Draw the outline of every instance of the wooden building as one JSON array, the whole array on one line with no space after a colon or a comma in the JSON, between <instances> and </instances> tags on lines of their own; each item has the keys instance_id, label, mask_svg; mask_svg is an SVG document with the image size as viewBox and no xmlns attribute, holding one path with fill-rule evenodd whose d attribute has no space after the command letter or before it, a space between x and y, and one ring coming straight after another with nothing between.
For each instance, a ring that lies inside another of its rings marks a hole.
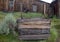
<instances>
[{"instance_id":1,"label":"wooden building","mask_svg":"<svg viewBox=\"0 0 60 42\"><path fill-rule=\"evenodd\" d=\"M50 4L46 2L44 2L40 0L0 0L0 10L9 11L22 11L27 10L31 12L38 12L46 14L49 14L50 8Z\"/></svg>"},{"instance_id":2,"label":"wooden building","mask_svg":"<svg viewBox=\"0 0 60 42\"><path fill-rule=\"evenodd\" d=\"M3 5L4 7L3 3L3 2L4 1L0 0L0 10L3 10Z\"/></svg>"},{"instance_id":3,"label":"wooden building","mask_svg":"<svg viewBox=\"0 0 60 42\"><path fill-rule=\"evenodd\" d=\"M54 15L57 15L55 16L60 17L60 0L54 0L51 4L51 5L53 9Z\"/></svg>"}]
</instances>

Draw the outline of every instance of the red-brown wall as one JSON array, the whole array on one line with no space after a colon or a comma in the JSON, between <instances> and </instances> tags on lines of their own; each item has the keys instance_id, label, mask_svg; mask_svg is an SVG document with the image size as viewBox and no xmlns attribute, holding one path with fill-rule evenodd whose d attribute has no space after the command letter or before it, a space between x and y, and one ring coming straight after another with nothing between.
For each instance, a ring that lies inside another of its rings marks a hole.
<instances>
[{"instance_id":1,"label":"red-brown wall","mask_svg":"<svg viewBox=\"0 0 60 42\"><path fill-rule=\"evenodd\" d=\"M34 11L32 9L32 5L36 5L37 7L37 11L36 12L44 13L45 14L49 14L49 10L50 4L42 1L32 0L15 0L13 9L11 9L8 7L9 3L9 0L5 0L5 1L0 0L0 10L5 9L3 10L12 11L10 10L17 11L21 11L21 7L20 3L22 3L24 8L25 6L27 10L28 8L30 12ZM1 7L1 5L2 5L2 6Z\"/></svg>"}]
</instances>

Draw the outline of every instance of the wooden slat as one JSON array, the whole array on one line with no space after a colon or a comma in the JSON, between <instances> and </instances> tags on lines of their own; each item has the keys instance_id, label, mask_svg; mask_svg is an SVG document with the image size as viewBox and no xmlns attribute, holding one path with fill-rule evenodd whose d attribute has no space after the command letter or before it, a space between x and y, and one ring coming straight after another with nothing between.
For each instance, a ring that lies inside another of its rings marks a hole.
<instances>
[{"instance_id":1,"label":"wooden slat","mask_svg":"<svg viewBox=\"0 0 60 42\"><path fill-rule=\"evenodd\" d=\"M43 34L41 35L23 35L19 36L19 39L24 40L35 40L46 39L51 35L49 34Z\"/></svg>"},{"instance_id":2,"label":"wooden slat","mask_svg":"<svg viewBox=\"0 0 60 42\"><path fill-rule=\"evenodd\" d=\"M18 28L50 28L50 24L51 24L50 20L46 19L40 19L42 20L35 19L37 20L33 19L30 19L30 22L29 19L23 20L25 19L21 20L21 24L20 22Z\"/></svg>"},{"instance_id":3,"label":"wooden slat","mask_svg":"<svg viewBox=\"0 0 60 42\"><path fill-rule=\"evenodd\" d=\"M38 24L36 25L41 24L49 24L51 22L49 21L32 21L30 22L23 22L20 24Z\"/></svg>"},{"instance_id":4,"label":"wooden slat","mask_svg":"<svg viewBox=\"0 0 60 42\"><path fill-rule=\"evenodd\" d=\"M17 20L19 24L19 22L25 23L23 22L35 22L39 21L40 23L40 21L45 22L50 22L50 19L42 19L38 18L35 18L31 19L19 19Z\"/></svg>"},{"instance_id":5,"label":"wooden slat","mask_svg":"<svg viewBox=\"0 0 60 42\"><path fill-rule=\"evenodd\" d=\"M37 25L20 25L19 28L50 28L50 26L45 26L41 25L43 26Z\"/></svg>"}]
</instances>

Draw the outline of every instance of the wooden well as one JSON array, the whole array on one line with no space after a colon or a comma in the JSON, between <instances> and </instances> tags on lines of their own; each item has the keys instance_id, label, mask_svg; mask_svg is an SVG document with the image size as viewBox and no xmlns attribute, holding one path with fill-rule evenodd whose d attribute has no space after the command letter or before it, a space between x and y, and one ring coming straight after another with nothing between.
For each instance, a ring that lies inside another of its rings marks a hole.
<instances>
[{"instance_id":1,"label":"wooden well","mask_svg":"<svg viewBox=\"0 0 60 42\"><path fill-rule=\"evenodd\" d=\"M35 40L48 39L50 35L50 29L51 21L48 19L22 19L21 21L21 18L19 22L18 20L18 27L19 35L19 39L26 40Z\"/></svg>"}]
</instances>

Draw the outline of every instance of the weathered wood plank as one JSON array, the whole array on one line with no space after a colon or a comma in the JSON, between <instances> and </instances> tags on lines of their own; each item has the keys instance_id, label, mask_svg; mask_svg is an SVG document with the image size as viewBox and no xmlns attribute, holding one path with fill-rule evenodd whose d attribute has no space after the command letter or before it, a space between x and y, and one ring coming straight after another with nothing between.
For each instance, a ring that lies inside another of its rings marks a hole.
<instances>
[{"instance_id":1,"label":"weathered wood plank","mask_svg":"<svg viewBox=\"0 0 60 42\"><path fill-rule=\"evenodd\" d=\"M40 21L45 22L51 22L51 20L50 19L46 19L38 18L33 18L31 19L18 19L17 22L19 23L23 22L21 23L28 22L39 22L37 21L42 22Z\"/></svg>"},{"instance_id":2,"label":"weathered wood plank","mask_svg":"<svg viewBox=\"0 0 60 42\"><path fill-rule=\"evenodd\" d=\"M31 21L29 22L22 22L22 24L38 24L36 25L41 24L47 24L51 22L49 21Z\"/></svg>"},{"instance_id":3,"label":"weathered wood plank","mask_svg":"<svg viewBox=\"0 0 60 42\"><path fill-rule=\"evenodd\" d=\"M25 19L19 20L18 24L19 34L20 35L19 38L23 40L29 40L42 39L48 39L48 38L50 35L50 26L51 28L50 24L51 26L51 21L48 19L38 19L34 18L36 19Z\"/></svg>"},{"instance_id":4,"label":"weathered wood plank","mask_svg":"<svg viewBox=\"0 0 60 42\"><path fill-rule=\"evenodd\" d=\"M39 29L35 28L28 28L30 29L25 28L21 29L23 28L19 29L19 34L22 35L37 35L46 34L50 34L50 29L46 29L48 28L44 29L40 28L42 29L37 28Z\"/></svg>"},{"instance_id":5,"label":"weathered wood plank","mask_svg":"<svg viewBox=\"0 0 60 42\"><path fill-rule=\"evenodd\" d=\"M51 35L49 34L43 34L41 35L25 35L19 36L19 39L22 40L35 40L46 39Z\"/></svg>"},{"instance_id":6,"label":"weathered wood plank","mask_svg":"<svg viewBox=\"0 0 60 42\"><path fill-rule=\"evenodd\" d=\"M20 25L19 28L50 28L50 26L44 26L40 25L42 26L38 25Z\"/></svg>"}]
</instances>

